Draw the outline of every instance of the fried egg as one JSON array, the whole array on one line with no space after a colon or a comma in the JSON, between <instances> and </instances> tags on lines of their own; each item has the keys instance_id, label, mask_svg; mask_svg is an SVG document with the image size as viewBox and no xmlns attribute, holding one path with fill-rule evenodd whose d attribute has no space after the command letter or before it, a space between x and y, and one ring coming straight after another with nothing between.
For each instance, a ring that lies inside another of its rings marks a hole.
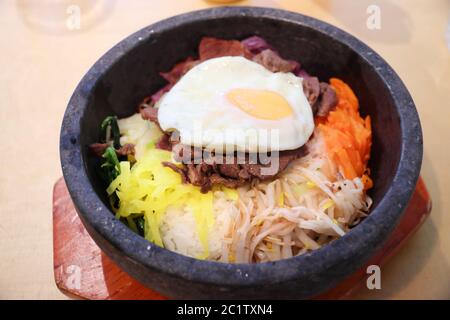
<instances>
[{"instance_id":1,"label":"fried egg","mask_svg":"<svg viewBox=\"0 0 450 320\"><path fill-rule=\"evenodd\" d=\"M274 73L256 63L241 57L221 57L202 62L186 73L157 103L159 124L164 131L177 131L183 144L215 150L250 152L281 151L299 148L307 142L314 129L313 113L302 88L302 79L291 73Z\"/></svg>"}]
</instances>

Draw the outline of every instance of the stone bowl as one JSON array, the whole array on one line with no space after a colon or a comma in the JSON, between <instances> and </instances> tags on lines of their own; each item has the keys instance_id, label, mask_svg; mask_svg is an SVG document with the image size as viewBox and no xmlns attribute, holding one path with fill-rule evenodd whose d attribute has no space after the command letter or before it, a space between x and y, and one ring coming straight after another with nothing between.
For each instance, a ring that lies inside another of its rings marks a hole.
<instances>
[{"instance_id":1,"label":"stone bowl","mask_svg":"<svg viewBox=\"0 0 450 320\"><path fill-rule=\"evenodd\" d=\"M361 267L380 247L394 229L410 199L420 172L423 148L420 122L413 102L406 88L394 70L375 52L353 36L329 24L300 14L274 9L250 7L221 7L182 14L151 25L131 35L116 45L100 58L81 80L69 102L62 124L60 140L60 155L64 178L79 215L88 232L102 250L124 270L143 284L171 298L255 299L286 298L311 298L334 286ZM373 127L373 145L370 163L374 184L370 194L374 202L369 216L344 236L319 249L300 256L269 263L251 264L230 264L199 260L178 254L152 244L133 232L115 218L108 206L104 188L95 172L95 159L88 156L88 145L98 140L100 122L108 115L131 116L142 98L156 91L166 82L158 75L189 55L194 55L201 36L211 36L230 39L241 39L251 35L260 35L276 48L283 57L300 61L306 70L325 81L333 76L344 80L354 89L360 101L362 114L371 116Z\"/></svg>"}]
</instances>

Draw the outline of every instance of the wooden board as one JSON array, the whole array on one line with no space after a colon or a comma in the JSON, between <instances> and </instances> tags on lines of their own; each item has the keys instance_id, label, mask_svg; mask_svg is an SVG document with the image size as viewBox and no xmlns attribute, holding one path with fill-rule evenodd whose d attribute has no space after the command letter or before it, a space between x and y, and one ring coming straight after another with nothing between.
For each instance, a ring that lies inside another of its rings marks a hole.
<instances>
[{"instance_id":1,"label":"wooden board","mask_svg":"<svg viewBox=\"0 0 450 320\"><path fill-rule=\"evenodd\" d=\"M56 285L60 290L68 295L86 299L109 299L113 300L128 299L168 299L152 290L145 287L131 277L112 262L100 249L90 237L81 222L76 212L64 181L61 177L55 184L53 192L53 233L54 255L54 274ZM422 179L420 177L414 194L405 214L396 229L381 250L370 260L368 264L346 279L336 287L315 298L318 299L343 299L348 298L366 283L367 275L366 270L368 265L383 265L398 251L407 240L419 227L429 214L431 210L431 200Z\"/></svg>"}]
</instances>

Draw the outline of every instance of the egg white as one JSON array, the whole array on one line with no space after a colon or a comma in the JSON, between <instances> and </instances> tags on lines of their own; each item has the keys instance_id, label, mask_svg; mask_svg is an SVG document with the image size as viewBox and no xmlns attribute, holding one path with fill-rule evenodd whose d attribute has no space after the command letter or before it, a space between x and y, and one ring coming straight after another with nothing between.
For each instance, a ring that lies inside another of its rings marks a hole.
<instances>
[{"instance_id":1,"label":"egg white","mask_svg":"<svg viewBox=\"0 0 450 320\"><path fill-rule=\"evenodd\" d=\"M197 65L183 76L170 91L163 96L157 104L159 124L164 131L178 130L182 144L219 150L250 152L279 151L297 149L306 143L314 130L314 122L311 108L303 92L302 79L290 73L274 73L256 63L241 57L223 57L208 60ZM259 119L250 115L231 103L226 96L227 92L236 88L267 90L275 92L286 99L293 110L292 115L276 120L267 120Z\"/></svg>"}]
</instances>

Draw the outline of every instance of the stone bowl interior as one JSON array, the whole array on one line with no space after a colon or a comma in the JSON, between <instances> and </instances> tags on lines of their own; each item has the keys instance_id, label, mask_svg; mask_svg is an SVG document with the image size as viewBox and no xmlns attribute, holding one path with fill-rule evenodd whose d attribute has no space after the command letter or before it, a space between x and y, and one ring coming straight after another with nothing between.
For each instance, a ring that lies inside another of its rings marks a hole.
<instances>
[{"instance_id":1,"label":"stone bowl interior","mask_svg":"<svg viewBox=\"0 0 450 320\"><path fill-rule=\"evenodd\" d=\"M85 76L76 90L67 109L61 132L61 160L67 185L79 213L89 232L104 251L129 273L145 284L173 297L190 298L211 298L273 297L304 298L313 296L332 286L362 265L384 241L399 219L410 197L419 174L422 154L422 145L420 125L414 105L405 87L390 66L373 51L355 38L332 26L309 17L274 9L248 8L228 8L224 7L191 13L169 19L143 29L121 42L101 58ZM105 186L96 174L97 160L88 154L86 146L99 140L99 124L107 115L129 116L136 112L137 104L146 96L155 92L166 83L158 73L170 69L173 65L189 56L195 57L200 37L207 36L229 39L242 39L252 35L260 35L276 48L284 58L298 60L307 71L325 81L332 77L341 78L351 86L359 98L362 115L370 115L373 126L373 143L370 164L374 185L369 194L374 200L370 216L342 238L325 247L304 256L258 265L236 265L202 261L185 257L150 244L113 219L105 194Z\"/></svg>"}]
</instances>

